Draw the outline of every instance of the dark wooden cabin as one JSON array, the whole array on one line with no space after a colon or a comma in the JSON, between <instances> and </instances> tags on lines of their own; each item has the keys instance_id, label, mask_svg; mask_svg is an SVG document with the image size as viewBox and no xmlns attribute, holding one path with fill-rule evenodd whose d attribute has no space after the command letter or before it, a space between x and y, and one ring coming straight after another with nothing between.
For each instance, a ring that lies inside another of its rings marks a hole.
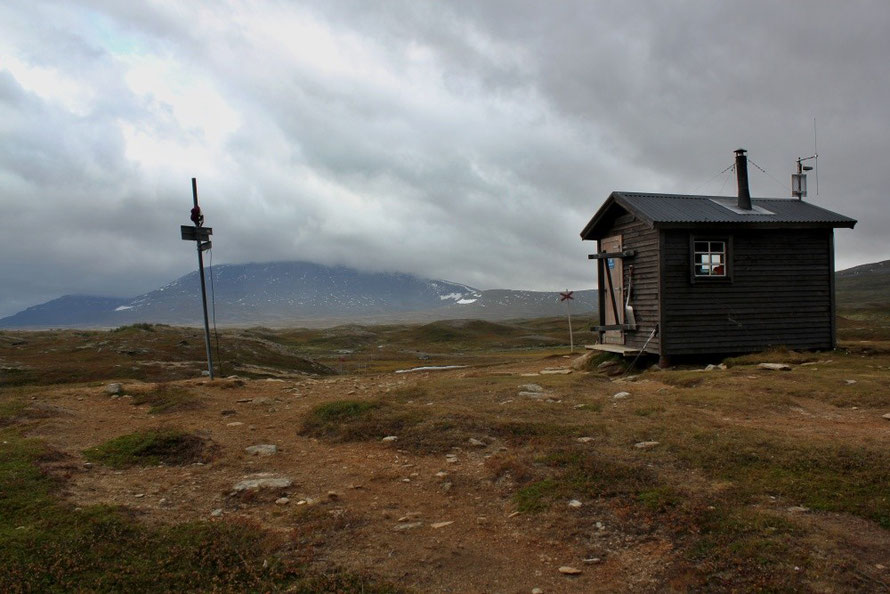
<instances>
[{"instance_id":1,"label":"dark wooden cabin","mask_svg":"<svg viewBox=\"0 0 890 594\"><path fill-rule=\"evenodd\" d=\"M838 227L852 228L857 221L795 198L750 198L744 149L736 152L739 199L729 197L613 192L581 232L582 240L597 240L597 253L588 256L597 262L599 297L598 349L629 353L643 351L660 356L662 364L685 357L753 352L780 345L795 349L830 349L836 346L833 232Z\"/></svg>"}]
</instances>

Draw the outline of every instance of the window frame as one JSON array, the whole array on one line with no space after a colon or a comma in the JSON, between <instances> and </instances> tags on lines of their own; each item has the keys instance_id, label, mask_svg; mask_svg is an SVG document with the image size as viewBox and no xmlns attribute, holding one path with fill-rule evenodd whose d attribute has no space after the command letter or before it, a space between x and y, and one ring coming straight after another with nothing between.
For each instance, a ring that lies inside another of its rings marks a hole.
<instances>
[{"instance_id":1,"label":"window frame","mask_svg":"<svg viewBox=\"0 0 890 594\"><path fill-rule=\"evenodd\" d=\"M690 234L689 241L689 252L688 256L689 266L689 278L691 284L703 283L710 284L725 284L732 283L733 275L733 265L732 265L734 249L732 235L697 234ZM724 245L724 275L696 275L696 251L695 246L696 242L722 242Z\"/></svg>"}]
</instances>

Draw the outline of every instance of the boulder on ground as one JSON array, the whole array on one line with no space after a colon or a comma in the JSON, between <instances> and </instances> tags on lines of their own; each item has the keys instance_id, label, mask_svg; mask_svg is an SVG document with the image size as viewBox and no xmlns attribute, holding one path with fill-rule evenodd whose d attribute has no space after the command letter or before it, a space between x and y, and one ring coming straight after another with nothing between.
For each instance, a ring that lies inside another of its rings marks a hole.
<instances>
[{"instance_id":1,"label":"boulder on ground","mask_svg":"<svg viewBox=\"0 0 890 594\"><path fill-rule=\"evenodd\" d=\"M252 455L261 456L268 456L273 455L277 453L277 446L273 444L257 444L259 445L248 446L245 450L248 454Z\"/></svg>"},{"instance_id":2,"label":"boulder on ground","mask_svg":"<svg viewBox=\"0 0 890 594\"><path fill-rule=\"evenodd\" d=\"M776 371L789 371L792 369L790 365L782 363L760 363L757 368Z\"/></svg>"},{"instance_id":3,"label":"boulder on ground","mask_svg":"<svg viewBox=\"0 0 890 594\"><path fill-rule=\"evenodd\" d=\"M571 368L577 371L588 371L592 364L591 362L598 354L594 351L588 351L583 354L572 361Z\"/></svg>"},{"instance_id":4,"label":"boulder on ground","mask_svg":"<svg viewBox=\"0 0 890 594\"><path fill-rule=\"evenodd\" d=\"M277 491L289 488L292 484L292 479L285 477L281 477L269 476L264 473L263 474L246 477L242 480L234 485L232 489L236 493L271 491Z\"/></svg>"}]
</instances>

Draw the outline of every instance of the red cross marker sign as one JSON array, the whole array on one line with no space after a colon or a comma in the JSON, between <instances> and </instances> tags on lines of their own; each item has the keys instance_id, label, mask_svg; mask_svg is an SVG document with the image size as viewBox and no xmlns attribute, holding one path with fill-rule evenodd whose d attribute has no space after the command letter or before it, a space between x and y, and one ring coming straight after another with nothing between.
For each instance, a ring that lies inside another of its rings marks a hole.
<instances>
[{"instance_id":1,"label":"red cross marker sign","mask_svg":"<svg viewBox=\"0 0 890 594\"><path fill-rule=\"evenodd\" d=\"M573 295L573 291L568 291L563 292L560 293L560 302L574 299Z\"/></svg>"}]
</instances>

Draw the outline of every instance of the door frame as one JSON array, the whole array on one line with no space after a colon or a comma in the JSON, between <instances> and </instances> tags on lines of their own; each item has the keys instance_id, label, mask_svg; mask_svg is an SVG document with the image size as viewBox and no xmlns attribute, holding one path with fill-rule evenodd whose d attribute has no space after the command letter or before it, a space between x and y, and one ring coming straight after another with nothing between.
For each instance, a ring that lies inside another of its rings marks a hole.
<instances>
[{"instance_id":1,"label":"door frame","mask_svg":"<svg viewBox=\"0 0 890 594\"><path fill-rule=\"evenodd\" d=\"M603 284L600 289L604 296L602 300L603 308L601 319L604 326L624 324L624 309L623 258L602 258L600 262ZM600 252L619 253L623 251L623 236L619 234L599 239L599 246ZM602 335L602 343L609 344L624 345L626 339L624 331L620 330L605 330Z\"/></svg>"}]
</instances>

